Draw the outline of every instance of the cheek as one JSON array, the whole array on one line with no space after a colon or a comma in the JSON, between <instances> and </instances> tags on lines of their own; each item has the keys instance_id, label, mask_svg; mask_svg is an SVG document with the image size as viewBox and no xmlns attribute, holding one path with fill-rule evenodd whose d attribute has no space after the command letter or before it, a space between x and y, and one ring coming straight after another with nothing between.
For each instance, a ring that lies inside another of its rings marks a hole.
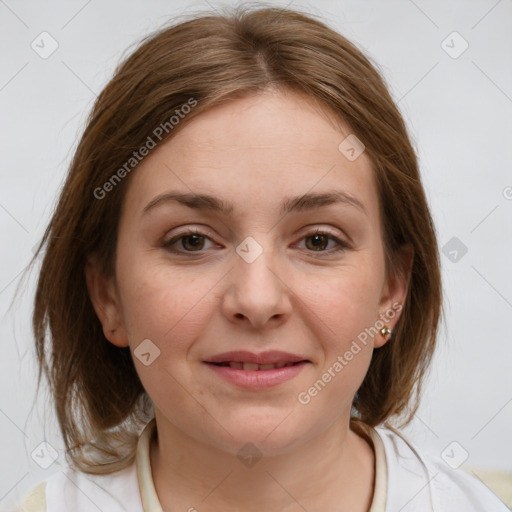
<instances>
[{"instance_id":1,"label":"cheek","mask_svg":"<svg viewBox=\"0 0 512 512\"><path fill-rule=\"evenodd\" d=\"M197 397L201 396L202 390L196 386L188 367L188 355L195 341L200 337L211 311L211 304L208 300L208 292L216 282L206 277L194 278L190 273L171 271L167 266L160 264L151 267L150 261L140 265L126 265L120 272L120 280L123 284L123 316L136 369L143 385L157 407L164 409L173 406L178 411L196 413L194 401L190 401L190 393Z\"/></svg>"},{"instance_id":2,"label":"cheek","mask_svg":"<svg viewBox=\"0 0 512 512\"><path fill-rule=\"evenodd\" d=\"M379 274L378 263L371 265L352 265L339 269L325 277L308 280L302 285L298 294L306 307L304 309L311 318L310 325L314 325L313 320L317 318L316 324L328 336L324 337L333 350L341 350L349 342L366 329L374 325L378 318L382 278Z\"/></svg>"},{"instance_id":3,"label":"cheek","mask_svg":"<svg viewBox=\"0 0 512 512\"><path fill-rule=\"evenodd\" d=\"M199 330L206 314L204 308L209 290L214 286L215 280L210 276L172 270L164 264L153 264L148 260L141 264L132 259L119 266L119 283L123 283L120 293L123 298L123 316L131 347L135 346L144 339L151 339L158 346L172 352L183 350L183 343L179 341L193 338Z\"/></svg>"},{"instance_id":4,"label":"cheek","mask_svg":"<svg viewBox=\"0 0 512 512\"><path fill-rule=\"evenodd\" d=\"M322 290L305 286L302 295L306 300L303 315L306 325L313 329L313 337L319 341L321 357L318 361L319 365L316 379L310 383L310 387L302 389L298 397L299 404L309 404L311 414L326 415L325 410L330 410L334 415L342 404L349 408L352 398L360 386L367 372L373 353L373 337L376 332L371 330L378 318L378 304L380 296L380 281L375 274L358 267L343 270L337 273L337 277L323 281Z\"/></svg>"}]
</instances>

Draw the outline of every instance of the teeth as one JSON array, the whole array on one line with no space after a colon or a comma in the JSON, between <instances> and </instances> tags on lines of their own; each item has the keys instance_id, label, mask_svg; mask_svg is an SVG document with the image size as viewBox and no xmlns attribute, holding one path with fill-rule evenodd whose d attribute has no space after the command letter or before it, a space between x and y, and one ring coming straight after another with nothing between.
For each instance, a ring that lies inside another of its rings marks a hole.
<instances>
[{"instance_id":1,"label":"teeth","mask_svg":"<svg viewBox=\"0 0 512 512\"><path fill-rule=\"evenodd\" d=\"M296 363L286 363L282 362L273 364L266 364L260 365L255 363L251 363L231 361L230 363L226 362L221 364L221 366L228 366L234 369L242 369L246 371L253 371L270 370L294 365Z\"/></svg>"},{"instance_id":2,"label":"teeth","mask_svg":"<svg viewBox=\"0 0 512 512\"><path fill-rule=\"evenodd\" d=\"M259 369L259 365L255 363L243 363L243 369L246 371L252 371L257 370Z\"/></svg>"}]
</instances>

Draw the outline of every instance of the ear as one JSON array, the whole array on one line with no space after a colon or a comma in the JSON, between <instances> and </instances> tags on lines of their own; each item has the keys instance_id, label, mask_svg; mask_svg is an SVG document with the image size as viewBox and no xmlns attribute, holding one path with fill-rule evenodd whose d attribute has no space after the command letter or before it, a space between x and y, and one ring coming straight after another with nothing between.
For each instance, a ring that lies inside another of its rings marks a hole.
<instances>
[{"instance_id":1,"label":"ear","mask_svg":"<svg viewBox=\"0 0 512 512\"><path fill-rule=\"evenodd\" d=\"M119 296L114 277L106 277L102 271L96 259L91 257L87 261L85 270L87 286L90 298L94 309L102 325L104 335L111 343L119 347L128 347L128 339L119 300Z\"/></svg>"},{"instance_id":2,"label":"ear","mask_svg":"<svg viewBox=\"0 0 512 512\"><path fill-rule=\"evenodd\" d=\"M404 244L393 257L397 260L394 267L401 270L397 272L389 271L382 289L381 298L379 305L379 317L386 326L393 330L399 320L407 295L414 256L414 250L411 244ZM378 348L384 345L389 340L380 334L374 337L374 347Z\"/></svg>"}]
</instances>

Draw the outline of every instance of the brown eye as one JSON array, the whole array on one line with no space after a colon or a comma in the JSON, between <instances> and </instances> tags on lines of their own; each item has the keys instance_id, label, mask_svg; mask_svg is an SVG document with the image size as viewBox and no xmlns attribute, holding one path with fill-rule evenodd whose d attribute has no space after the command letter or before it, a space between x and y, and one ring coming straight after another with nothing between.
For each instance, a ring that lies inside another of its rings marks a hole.
<instances>
[{"instance_id":1,"label":"brown eye","mask_svg":"<svg viewBox=\"0 0 512 512\"><path fill-rule=\"evenodd\" d=\"M329 241L329 236L320 232L319 234L309 235L306 239L306 244L307 248L316 251L320 250L324 250L327 246ZM308 244L307 240L308 242L309 239L312 243Z\"/></svg>"},{"instance_id":2,"label":"brown eye","mask_svg":"<svg viewBox=\"0 0 512 512\"><path fill-rule=\"evenodd\" d=\"M183 236L179 238L182 240L182 247L186 250L194 251L203 249L204 243L204 237L194 234Z\"/></svg>"},{"instance_id":3,"label":"brown eye","mask_svg":"<svg viewBox=\"0 0 512 512\"><path fill-rule=\"evenodd\" d=\"M198 231L186 231L174 237L168 241L162 244L162 247L171 252L182 254L190 253L194 252L198 253L209 248L204 246L208 242L213 245L213 244L209 237Z\"/></svg>"},{"instance_id":4,"label":"brown eye","mask_svg":"<svg viewBox=\"0 0 512 512\"><path fill-rule=\"evenodd\" d=\"M304 245L305 249L309 252L314 252L318 253L318 256L326 256L349 249L349 245L332 234L318 230L317 230L303 237ZM330 242L333 245L329 248Z\"/></svg>"}]
</instances>

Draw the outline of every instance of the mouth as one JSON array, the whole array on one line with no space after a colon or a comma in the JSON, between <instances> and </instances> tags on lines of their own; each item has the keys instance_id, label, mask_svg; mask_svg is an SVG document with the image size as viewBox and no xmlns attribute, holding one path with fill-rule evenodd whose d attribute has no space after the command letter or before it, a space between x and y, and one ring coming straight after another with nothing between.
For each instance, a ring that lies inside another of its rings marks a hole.
<instances>
[{"instance_id":1,"label":"mouth","mask_svg":"<svg viewBox=\"0 0 512 512\"><path fill-rule=\"evenodd\" d=\"M277 351L269 351L258 354L246 351L236 351L216 355L203 362L219 377L224 381L236 386L248 389L259 389L277 386L298 376L311 361L300 355Z\"/></svg>"},{"instance_id":2,"label":"mouth","mask_svg":"<svg viewBox=\"0 0 512 512\"><path fill-rule=\"evenodd\" d=\"M233 369L249 371L265 371L277 369L285 367L293 366L305 362L310 362L306 360L301 361L291 362L283 362L263 364L254 363L250 362L238 361L226 361L218 363L207 362L207 363L222 367L229 367Z\"/></svg>"},{"instance_id":3,"label":"mouth","mask_svg":"<svg viewBox=\"0 0 512 512\"><path fill-rule=\"evenodd\" d=\"M229 367L235 369L249 371L260 371L271 370L290 366L305 362L312 362L302 355L279 351L267 351L258 353L242 350L220 353L213 356L204 361L205 363L214 364L218 366Z\"/></svg>"}]
</instances>

